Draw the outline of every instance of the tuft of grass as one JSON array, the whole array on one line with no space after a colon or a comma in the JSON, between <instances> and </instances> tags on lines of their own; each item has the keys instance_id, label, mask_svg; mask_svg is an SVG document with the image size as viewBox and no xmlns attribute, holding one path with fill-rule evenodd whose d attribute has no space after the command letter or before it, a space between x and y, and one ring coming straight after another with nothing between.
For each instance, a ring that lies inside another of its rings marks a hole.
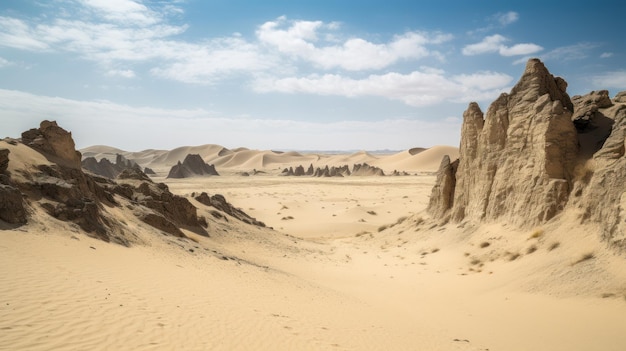
<instances>
[{"instance_id":1,"label":"tuft of grass","mask_svg":"<svg viewBox=\"0 0 626 351\"><path fill-rule=\"evenodd\" d=\"M533 231L530 236L529 239L536 239L544 235L544 230L542 229L537 229Z\"/></svg>"},{"instance_id":2,"label":"tuft of grass","mask_svg":"<svg viewBox=\"0 0 626 351\"><path fill-rule=\"evenodd\" d=\"M535 245L531 245L531 246L527 248L526 253L529 254L530 254L536 251L537 249L537 248Z\"/></svg>"},{"instance_id":3,"label":"tuft of grass","mask_svg":"<svg viewBox=\"0 0 626 351\"><path fill-rule=\"evenodd\" d=\"M360 232L356 234L355 233L355 237L360 237L371 233L367 231L363 231L361 232Z\"/></svg>"},{"instance_id":4,"label":"tuft of grass","mask_svg":"<svg viewBox=\"0 0 626 351\"><path fill-rule=\"evenodd\" d=\"M366 212L369 214L372 215L377 215L377 213L375 211L371 210Z\"/></svg>"},{"instance_id":5,"label":"tuft of grass","mask_svg":"<svg viewBox=\"0 0 626 351\"><path fill-rule=\"evenodd\" d=\"M420 217L416 219L415 222L416 225L419 225L425 222L425 220L421 217Z\"/></svg>"},{"instance_id":6,"label":"tuft of grass","mask_svg":"<svg viewBox=\"0 0 626 351\"><path fill-rule=\"evenodd\" d=\"M381 232L388 228L390 226L386 225L381 225L383 226L378 227L377 231L380 232Z\"/></svg>"},{"instance_id":7,"label":"tuft of grass","mask_svg":"<svg viewBox=\"0 0 626 351\"><path fill-rule=\"evenodd\" d=\"M481 260L477 258L473 258L470 262L471 265L478 265L482 263L482 261Z\"/></svg>"},{"instance_id":8,"label":"tuft of grass","mask_svg":"<svg viewBox=\"0 0 626 351\"><path fill-rule=\"evenodd\" d=\"M281 218L281 220L292 220L295 218L292 216L288 216Z\"/></svg>"},{"instance_id":9,"label":"tuft of grass","mask_svg":"<svg viewBox=\"0 0 626 351\"><path fill-rule=\"evenodd\" d=\"M585 261L590 260L596 257L595 256L592 252L590 252L585 254L584 254L576 261L572 263L572 266Z\"/></svg>"},{"instance_id":10,"label":"tuft of grass","mask_svg":"<svg viewBox=\"0 0 626 351\"><path fill-rule=\"evenodd\" d=\"M490 243L485 241L486 242L482 242L479 246L481 248L485 248L490 246Z\"/></svg>"},{"instance_id":11,"label":"tuft of grass","mask_svg":"<svg viewBox=\"0 0 626 351\"><path fill-rule=\"evenodd\" d=\"M554 242L548 247L548 251L551 251L559 247L560 246L560 242Z\"/></svg>"},{"instance_id":12,"label":"tuft of grass","mask_svg":"<svg viewBox=\"0 0 626 351\"><path fill-rule=\"evenodd\" d=\"M431 253L435 253L439 251L439 248L435 248L431 250Z\"/></svg>"}]
</instances>

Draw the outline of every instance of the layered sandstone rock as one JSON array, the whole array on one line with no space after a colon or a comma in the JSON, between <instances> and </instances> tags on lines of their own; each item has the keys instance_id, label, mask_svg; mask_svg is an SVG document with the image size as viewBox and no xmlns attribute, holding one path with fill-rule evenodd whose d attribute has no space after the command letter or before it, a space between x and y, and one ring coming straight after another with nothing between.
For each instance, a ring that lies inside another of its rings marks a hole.
<instances>
[{"instance_id":1,"label":"layered sandstone rock","mask_svg":"<svg viewBox=\"0 0 626 351\"><path fill-rule=\"evenodd\" d=\"M451 220L457 222L465 220L480 221L502 220L522 226L533 226L551 219L563 211L575 211L582 222L592 221L598 223L602 231L601 237L612 246L626 250L626 93L621 92L611 101L607 90L593 91L583 96L567 97L565 80L553 77L539 60L531 59L521 79L509 94L503 94L491 104L485 116L476 103L471 103L465 112L461 133L460 158L453 162L447 157L442 161L427 209L435 219L444 222Z\"/></svg>"},{"instance_id":2,"label":"layered sandstone rock","mask_svg":"<svg viewBox=\"0 0 626 351\"><path fill-rule=\"evenodd\" d=\"M560 78L552 76L538 59L530 59L522 77L509 94L503 94L490 105L485 117L476 103L471 103L464 114L458 167L455 173L449 162L443 162L438 177L442 183L437 185L440 189L453 192L452 201L432 198L428 208L434 217L459 221L466 219L481 220L504 219L518 224L531 225L551 219L564 208L572 187L572 176L578 150L577 133L571 120L573 108L572 102L566 92L566 82Z\"/></svg>"}]
</instances>

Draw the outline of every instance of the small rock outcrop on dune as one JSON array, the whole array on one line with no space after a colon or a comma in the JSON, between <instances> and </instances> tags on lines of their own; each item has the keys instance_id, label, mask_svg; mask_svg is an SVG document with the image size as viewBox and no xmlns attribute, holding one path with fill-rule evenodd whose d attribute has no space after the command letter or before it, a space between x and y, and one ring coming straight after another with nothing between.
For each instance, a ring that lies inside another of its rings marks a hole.
<instances>
[{"instance_id":1,"label":"small rock outcrop on dune","mask_svg":"<svg viewBox=\"0 0 626 351\"><path fill-rule=\"evenodd\" d=\"M130 169L135 169L140 170L140 168L135 162L128 160L121 155L117 154L115 163L111 163L107 158L103 158L99 161L94 157L89 157L85 158L82 162L82 167L87 170L95 174L109 178L114 179L121 173L125 170Z\"/></svg>"},{"instance_id":2,"label":"small rock outcrop on dune","mask_svg":"<svg viewBox=\"0 0 626 351\"><path fill-rule=\"evenodd\" d=\"M383 176L385 175L382 169L381 169L377 167L368 165L367 163L362 163L364 164L356 164L353 166L352 175L357 176Z\"/></svg>"},{"instance_id":3,"label":"small rock outcrop on dune","mask_svg":"<svg viewBox=\"0 0 626 351\"><path fill-rule=\"evenodd\" d=\"M197 176L214 175L219 175L214 166L206 163L199 154L188 154L185 158L181 164L180 160L177 165L176 165L171 168L167 178L185 178Z\"/></svg>"},{"instance_id":4,"label":"small rock outcrop on dune","mask_svg":"<svg viewBox=\"0 0 626 351\"><path fill-rule=\"evenodd\" d=\"M493 102L484 115L477 103L471 103L464 113L458 161L443 158L427 209L435 219L446 222L503 220L521 226L533 226L550 220L570 207L582 210L581 221L594 220L604 227L604 239L616 245L626 247L625 221L626 217L626 163L625 152L626 130L626 104L620 103L621 93L611 102L605 90L570 99L566 91L567 83L561 78L552 76L541 61L532 58L527 64L522 77L509 94L503 94Z\"/></svg>"},{"instance_id":5,"label":"small rock outcrop on dune","mask_svg":"<svg viewBox=\"0 0 626 351\"><path fill-rule=\"evenodd\" d=\"M193 195L197 201L207 206L210 206L215 208L226 214L243 222L249 224L262 227L266 227L264 223L255 219L244 212L240 209L235 207L226 201L223 195L218 194L210 196L205 192L203 192L197 196ZM213 215L217 217L222 215L213 213Z\"/></svg>"}]
</instances>

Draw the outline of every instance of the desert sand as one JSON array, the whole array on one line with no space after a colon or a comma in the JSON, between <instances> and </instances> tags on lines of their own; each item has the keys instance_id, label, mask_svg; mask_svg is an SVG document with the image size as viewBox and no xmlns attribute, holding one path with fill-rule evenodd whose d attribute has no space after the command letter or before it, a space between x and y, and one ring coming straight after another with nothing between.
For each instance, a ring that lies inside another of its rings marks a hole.
<instances>
[{"instance_id":1,"label":"desert sand","mask_svg":"<svg viewBox=\"0 0 626 351\"><path fill-rule=\"evenodd\" d=\"M204 191L225 196L230 202L268 225L265 229L234 220L213 220L208 210L201 213L209 218L208 238L183 229L189 239L170 237L139 221L122 207L105 209L135 235L130 248L89 237L72 223L59 221L35 208L27 225L19 227L4 225L0 231L0 350L440 350L623 350L626 345L626 274L622 258L599 243L594 225L546 225L527 231L497 223L475 227L470 224L430 226L425 208L435 179L431 164L439 155L405 152L383 157L361 153L342 155L305 155L248 150L225 151L220 146L178 150L180 159L190 152L203 154L207 161L214 161L222 176L166 180L166 165L177 162L171 152L147 151L142 166L154 167L158 174L153 180L167 183L173 193L184 196L202 208L190 195ZM414 173L410 176L323 178L278 176L281 168L302 163L303 159L322 164L369 162L388 171L395 169ZM12 150L10 172L48 161L32 149L2 144ZM239 173L253 169L265 172L244 178ZM410 158L421 154L428 156L416 161ZM110 148L98 147L101 152L110 152ZM456 148L438 148L448 153Z\"/></svg>"}]
</instances>

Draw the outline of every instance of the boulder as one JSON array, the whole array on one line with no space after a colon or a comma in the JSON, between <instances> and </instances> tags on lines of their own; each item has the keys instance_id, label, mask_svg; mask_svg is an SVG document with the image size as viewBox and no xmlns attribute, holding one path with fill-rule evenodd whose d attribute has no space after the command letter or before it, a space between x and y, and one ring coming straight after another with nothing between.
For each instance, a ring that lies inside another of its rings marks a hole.
<instances>
[{"instance_id":1,"label":"boulder","mask_svg":"<svg viewBox=\"0 0 626 351\"><path fill-rule=\"evenodd\" d=\"M10 185L0 184L0 220L10 224L25 224L27 221L26 211L24 207L23 198L22 193L16 188Z\"/></svg>"}]
</instances>

